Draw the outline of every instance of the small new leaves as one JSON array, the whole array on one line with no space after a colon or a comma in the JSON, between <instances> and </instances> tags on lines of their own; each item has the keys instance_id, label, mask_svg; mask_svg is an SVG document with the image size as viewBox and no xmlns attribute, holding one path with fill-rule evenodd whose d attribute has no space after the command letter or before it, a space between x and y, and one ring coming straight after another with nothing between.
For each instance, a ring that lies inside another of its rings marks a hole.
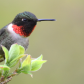
<instances>
[{"instance_id":1,"label":"small new leaves","mask_svg":"<svg viewBox=\"0 0 84 84\"><path fill-rule=\"evenodd\" d=\"M24 54L25 50L24 49L21 45L15 44L13 44L10 49L9 52L9 61L13 60L14 59L20 55Z\"/></svg>"},{"instance_id":2,"label":"small new leaves","mask_svg":"<svg viewBox=\"0 0 84 84\"><path fill-rule=\"evenodd\" d=\"M6 78L10 70L10 67L9 67L5 65L0 65L0 74L1 72L0 77L1 75L6 77L3 78Z\"/></svg>"},{"instance_id":3,"label":"small new leaves","mask_svg":"<svg viewBox=\"0 0 84 84\"><path fill-rule=\"evenodd\" d=\"M38 60L42 60L43 59L43 55L42 54L37 58L36 59Z\"/></svg>"},{"instance_id":4,"label":"small new leaves","mask_svg":"<svg viewBox=\"0 0 84 84\"><path fill-rule=\"evenodd\" d=\"M25 54L24 55L25 51L24 47L21 47L23 46L16 44L12 44L14 45L11 45L9 52L8 49L6 47L2 46L3 52L4 50L5 57L5 61L4 65L0 65L0 79L1 77L0 81L2 79L4 79L3 81L5 81L5 79L9 78L15 76L17 74L24 73L25 74L29 74L32 78L33 76L31 72L39 70L46 61L47 60L43 60L43 56L42 55L37 58L34 58L34 59L30 57L32 56ZM10 71L11 67L15 66L19 61L19 65L16 70L13 71L15 72L10 73ZM22 57L24 57L25 56L27 57L23 60L22 61ZM0 83L1 84L1 81Z\"/></svg>"},{"instance_id":5,"label":"small new leaves","mask_svg":"<svg viewBox=\"0 0 84 84\"><path fill-rule=\"evenodd\" d=\"M20 62L20 66L18 70L16 71L19 73L23 73L28 74L29 72L30 70L31 72L31 57L32 56L28 55L25 60L21 63Z\"/></svg>"},{"instance_id":6,"label":"small new leaves","mask_svg":"<svg viewBox=\"0 0 84 84\"><path fill-rule=\"evenodd\" d=\"M21 72L25 73L28 73L31 69L31 56L29 54L26 59L23 61L22 65L23 71Z\"/></svg>"},{"instance_id":7,"label":"small new leaves","mask_svg":"<svg viewBox=\"0 0 84 84\"><path fill-rule=\"evenodd\" d=\"M22 62L21 61L19 65L21 66L17 69L17 73L21 73L30 74L32 77L32 74L30 72L39 70L42 66L44 62L45 64L46 60L42 60L43 56L42 55L39 57L35 59L32 59L30 55L28 55L26 59Z\"/></svg>"},{"instance_id":8,"label":"small new leaves","mask_svg":"<svg viewBox=\"0 0 84 84\"><path fill-rule=\"evenodd\" d=\"M6 49L3 45L2 48L5 54L5 59L6 57L5 62L5 64L10 67L14 67L12 66L16 65L20 58L25 57L23 56L27 56L24 54L25 50L22 46L17 44L13 44L10 48L9 53L7 49L7 47Z\"/></svg>"},{"instance_id":9,"label":"small new leaves","mask_svg":"<svg viewBox=\"0 0 84 84\"><path fill-rule=\"evenodd\" d=\"M10 69L11 68L5 65L0 65L0 69L5 71L9 71Z\"/></svg>"},{"instance_id":10,"label":"small new leaves","mask_svg":"<svg viewBox=\"0 0 84 84\"><path fill-rule=\"evenodd\" d=\"M42 60L43 56L41 54L41 56L31 61L31 71L36 71L40 69L42 67L43 63L47 62L45 61L47 60Z\"/></svg>"}]
</instances>

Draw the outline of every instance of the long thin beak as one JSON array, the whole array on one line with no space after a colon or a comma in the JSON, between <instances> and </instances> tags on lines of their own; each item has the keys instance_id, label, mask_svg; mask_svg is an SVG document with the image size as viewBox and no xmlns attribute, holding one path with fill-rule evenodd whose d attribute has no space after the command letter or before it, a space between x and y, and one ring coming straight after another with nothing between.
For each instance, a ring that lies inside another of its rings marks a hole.
<instances>
[{"instance_id":1,"label":"long thin beak","mask_svg":"<svg viewBox=\"0 0 84 84\"><path fill-rule=\"evenodd\" d=\"M39 19L37 20L38 22L43 21L55 21L55 19Z\"/></svg>"}]
</instances>

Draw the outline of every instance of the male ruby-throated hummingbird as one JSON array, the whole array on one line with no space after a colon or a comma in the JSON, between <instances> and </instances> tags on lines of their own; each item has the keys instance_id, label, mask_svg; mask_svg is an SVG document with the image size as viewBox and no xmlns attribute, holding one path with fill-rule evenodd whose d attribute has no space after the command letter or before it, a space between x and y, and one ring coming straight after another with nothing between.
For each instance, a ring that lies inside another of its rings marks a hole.
<instances>
[{"instance_id":1,"label":"male ruby-throated hummingbird","mask_svg":"<svg viewBox=\"0 0 84 84\"><path fill-rule=\"evenodd\" d=\"M17 14L13 21L4 27L0 30L0 62L2 62L5 58L4 53L1 46L1 45L5 46L9 51L11 45L15 43L16 43L24 47L26 51L27 47L28 49L29 42L28 38L29 36L35 28L37 23L37 22L44 21L55 21L55 19L37 19L37 17L33 14L29 12L23 12L18 14Z\"/></svg>"}]
</instances>

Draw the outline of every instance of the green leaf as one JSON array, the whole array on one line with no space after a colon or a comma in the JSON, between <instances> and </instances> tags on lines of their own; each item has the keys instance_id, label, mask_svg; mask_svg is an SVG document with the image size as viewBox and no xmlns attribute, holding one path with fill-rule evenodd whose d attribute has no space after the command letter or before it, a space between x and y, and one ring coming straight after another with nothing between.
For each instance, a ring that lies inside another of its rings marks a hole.
<instances>
[{"instance_id":1,"label":"green leaf","mask_svg":"<svg viewBox=\"0 0 84 84\"><path fill-rule=\"evenodd\" d=\"M2 47L2 48L5 54L5 58L6 62L8 61L9 53L7 48L3 46Z\"/></svg>"},{"instance_id":2,"label":"green leaf","mask_svg":"<svg viewBox=\"0 0 84 84\"><path fill-rule=\"evenodd\" d=\"M13 44L10 49L9 52L9 62L15 59L17 59L17 57L23 54L24 54L25 50L23 46L22 48L22 46L17 44Z\"/></svg>"},{"instance_id":3,"label":"green leaf","mask_svg":"<svg viewBox=\"0 0 84 84\"><path fill-rule=\"evenodd\" d=\"M19 45L19 49L20 49L19 55L20 55L25 53L25 50L23 46Z\"/></svg>"},{"instance_id":4,"label":"green leaf","mask_svg":"<svg viewBox=\"0 0 84 84\"><path fill-rule=\"evenodd\" d=\"M42 54L36 59L38 60L42 60L43 59L43 55Z\"/></svg>"},{"instance_id":5,"label":"green leaf","mask_svg":"<svg viewBox=\"0 0 84 84\"><path fill-rule=\"evenodd\" d=\"M14 45L11 45L9 52L9 58L7 63L6 64L7 66L12 67L15 65L16 65L20 58L24 57L26 55L24 54L25 50L23 46L22 48L22 46L17 44L12 44Z\"/></svg>"},{"instance_id":6,"label":"green leaf","mask_svg":"<svg viewBox=\"0 0 84 84\"><path fill-rule=\"evenodd\" d=\"M27 72L31 70L31 56L29 54L25 60L24 60L22 64L22 67L24 70L25 73L27 70Z\"/></svg>"},{"instance_id":7,"label":"green leaf","mask_svg":"<svg viewBox=\"0 0 84 84\"><path fill-rule=\"evenodd\" d=\"M26 59L23 61L22 66L23 67L26 65L30 65L31 63L31 56L29 54Z\"/></svg>"},{"instance_id":8,"label":"green leaf","mask_svg":"<svg viewBox=\"0 0 84 84\"><path fill-rule=\"evenodd\" d=\"M10 67L10 68L16 65L17 63L17 61L15 61L11 63L6 63L6 65Z\"/></svg>"},{"instance_id":9,"label":"green leaf","mask_svg":"<svg viewBox=\"0 0 84 84\"><path fill-rule=\"evenodd\" d=\"M22 65L19 70L23 73L28 74L31 69L31 56L29 54L26 59L23 61Z\"/></svg>"},{"instance_id":10,"label":"green leaf","mask_svg":"<svg viewBox=\"0 0 84 84\"><path fill-rule=\"evenodd\" d=\"M16 58L19 54L20 52L19 45L18 44L14 44L10 47L9 54L9 62Z\"/></svg>"},{"instance_id":11,"label":"green leaf","mask_svg":"<svg viewBox=\"0 0 84 84\"><path fill-rule=\"evenodd\" d=\"M22 58L20 58L19 63L19 68L23 67L22 66Z\"/></svg>"},{"instance_id":12,"label":"green leaf","mask_svg":"<svg viewBox=\"0 0 84 84\"><path fill-rule=\"evenodd\" d=\"M10 69L11 68L5 65L0 65L0 69L4 70L5 71L9 71Z\"/></svg>"},{"instance_id":13,"label":"green leaf","mask_svg":"<svg viewBox=\"0 0 84 84\"><path fill-rule=\"evenodd\" d=\"M42 66L42 64L46 62L46 60L32 60L31 65L31 71L35 71L39 70Z\"/></svg>"},{"instance_id":14,"label":"green leaf","mask_svg":"<svg viewBox=\"0 0 84 84\"><path fill-rule=\"evenodd\" d=\"M25 54L18 56L10 62L10 66L9 64L8 66L12 67L16 65L18 63L19 59L27 55Z\"/></svg>"},{"instance_id":15,"label":"green leaf","mask_svg":"<svg viewBox=\"0 0 84 84\"><path fill-rule=\"evenodd\" d=\"M10 67L9 67L5 65L0 65L0 69L3 71L2 74L4 77L5 78L7 78L10 70Z\"/></svg>"}]
</instances>

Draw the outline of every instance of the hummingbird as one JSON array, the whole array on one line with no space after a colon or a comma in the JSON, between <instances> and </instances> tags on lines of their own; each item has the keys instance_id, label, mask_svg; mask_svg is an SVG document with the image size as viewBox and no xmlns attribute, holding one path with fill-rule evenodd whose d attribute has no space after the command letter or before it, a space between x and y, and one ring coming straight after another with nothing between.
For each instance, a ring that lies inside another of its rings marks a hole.
<instances>
[{"instance_id":1,"label":"hummingbird","mask_svg":"<svg viewBox=\"0 0 84 84\"><path fill-rule=\"evenodd\" d=\"M28 38L35 28L37 23L37 22L46 21L55 21L55 19L37 19L37 18L33 13L25 11L25 12L20 13L16 15L16 16L11 23L10 23L4 27L0 30L0 62L4 61L5 60L5 56L1 46L2 44L4 46L9 50L12 44L16 43L24 47L25 49L26 50L27 50L29 43L29 39Z\"/></svg>"}]
</instances>

